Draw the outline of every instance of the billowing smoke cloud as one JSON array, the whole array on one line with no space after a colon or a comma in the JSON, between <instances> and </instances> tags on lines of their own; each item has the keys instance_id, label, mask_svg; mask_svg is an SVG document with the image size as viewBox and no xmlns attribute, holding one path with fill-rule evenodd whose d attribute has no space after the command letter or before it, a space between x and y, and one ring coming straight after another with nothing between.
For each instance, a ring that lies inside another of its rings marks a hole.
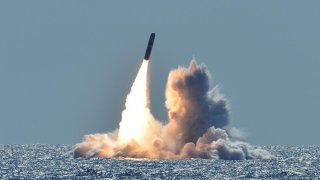
<instances>
[{"instance_id":1,"label":"billowing smoke cloud","mask_svg":"<svg viewBox=\"0 0 320 180\"><path fill-rule=\"evenodd\" d=\"M75 157L89 157L93 156L104 157L126 157L141 158L164 159L195 158L213 158L230 160L262 158L273 158L270 154L262 149L258 149L242 141L238 140L229 134L226 127L229 123L229 117L230 111L227 100L219 93L217 88L211 86L210 82L211 78L204 65L197 65L195 60L192 60L188 68L180 67L174 70L169 73L165 95L166 95L166 107L168 111L168 124L163 124L154 119L147 105L147 98L145 102L137 104L142 104L140 110L134 110L127 105L136 103L134 101L128 102L132 97L147 96L149 92L143 92L139 96L133 86L127 100L126 105L120 125L120 129L108 134L94 134L85 136L84 142L76 145L74 153ZM138 76L148 75L142 72L141 68L136 79L135 84L147 81L147 79L139 79ZM136 121L139 122L136 132L132 132L130 128L137 125L131 123ZM143 112L143 116L140 114L127 116L128 112L139 112Z\"/></svg>"},{"instance_id":2,"label":"billowing smoke cloud","mask_svg":"<svg viewBox=\"0 0 320 180\"><path fill-rule=\"evenodd\" d=\"M206 132L209 127L213 126L217 128L221 128L227 125L229 121L229 111L227 101L214 89L210 91L210 78L204 65L197 66L195 60L192 60L188 69L181 67L170 72L167 84L166 95L166 106L168 110L169 122L166 127L167 129L168 135L175 139L175 141L180 143L177 149L180 149L183 144L190 142L196 143L199 137L200 137Z\"/></svg>"}]
</instances>

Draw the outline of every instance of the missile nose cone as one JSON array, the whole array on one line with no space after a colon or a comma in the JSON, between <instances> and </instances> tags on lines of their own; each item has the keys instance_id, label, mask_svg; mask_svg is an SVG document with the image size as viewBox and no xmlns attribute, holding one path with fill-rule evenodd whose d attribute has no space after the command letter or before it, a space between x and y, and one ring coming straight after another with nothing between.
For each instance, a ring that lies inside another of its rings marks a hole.
<instances>
[{"instance_id":1,"label":"missile nose cone","mask_svg":"<svg viewBox=\"0 0 320 180\"><path fill-rule=\"evenodd\" d=\"M145 60L149 60L151 53L155 37L155 33L151 33L148 43L146 51L144 58Z\"/></svg>"},{"instance_id":2,"label":"missile nose cone","mask_svg":"<svg viewBox=\"0 0 320 180\"><path fill-rule=\"evenodd\" d=\"M151 33L150 38L154 39L155 37L155 33Z\"/></svg>"}]
</instances>

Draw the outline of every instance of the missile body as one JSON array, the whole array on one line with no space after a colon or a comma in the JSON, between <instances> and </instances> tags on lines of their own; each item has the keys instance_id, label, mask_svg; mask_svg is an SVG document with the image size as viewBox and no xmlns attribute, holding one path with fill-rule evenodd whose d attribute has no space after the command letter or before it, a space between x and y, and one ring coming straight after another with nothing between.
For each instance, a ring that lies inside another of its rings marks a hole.
<instances>
[{"instance_id":1,"label":"missile body","mask_svg":"<svg viewBox=\"0 0 320 180\"><path fill-rule=\"evenodd\" d=\"M151 33L148 43L146 51L144 58L145 60L149 60L151 53L155 37L155 33Z\"/></svg>"}]
</instances>

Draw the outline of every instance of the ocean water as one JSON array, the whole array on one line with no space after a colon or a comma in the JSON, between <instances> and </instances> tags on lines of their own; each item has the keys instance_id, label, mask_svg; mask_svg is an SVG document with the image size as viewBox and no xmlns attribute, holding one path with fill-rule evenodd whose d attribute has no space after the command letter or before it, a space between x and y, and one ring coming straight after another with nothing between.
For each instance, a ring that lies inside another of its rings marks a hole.
<instances>
[{"instance_id":1,"label":"ocean water","mask_svg":"<svg viewBox=\"0 0 320 180\"><path fill-rule=\"evenodd\" d=\"M33 145L0 145L0 179L320 179L320 146L295 147L281 146L276 146L260 147L272 153L276 158L271 160L227 160L203 159L165 160L130 159L124 158L113 159L105 158L73 158L72 145L46 145L37 144Z\"/></svg>"}]
</instances>

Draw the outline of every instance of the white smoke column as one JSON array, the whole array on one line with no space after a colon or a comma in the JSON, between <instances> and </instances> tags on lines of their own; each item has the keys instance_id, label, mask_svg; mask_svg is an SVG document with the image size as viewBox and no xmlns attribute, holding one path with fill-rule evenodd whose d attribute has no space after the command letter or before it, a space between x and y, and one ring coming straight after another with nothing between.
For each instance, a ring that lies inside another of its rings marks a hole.
<instances>
[{"instance_id":1,"label":"white smoke column","mask_svg":"<svg viewBox=\"0 0 320 180\"><path fill-rule=\"evenodd\" d=\"M156 147L158 147L161 142L158 138L162 128L162 124L155 120L153 116L150 111L149 105L148 68L149 61L144 59L140 68L129 93L126 99L125 108L122 113L122 118L120 123L118 132L117 139L114 140L116 145L113 149L113 156L135 157L138 158L152 158L158 157L157 152Z\"/></svg>"},{"instance_id":2,"label":"white smoke column","mask_svg":"<svg viewBox=\"0 0 320 180\"><path fill-rule=\"evenodd\" d=\"M122 157L151 158L157 158L160 151L157 148L162 146L162 142L159 137L161 132L162 126L160 122L156 121L150 111L149 106L148 67L149 61L145 60L144 59L140 68L129 93L127 96L125 104L125 108L122 113L122 118L118 129L111 133L86 135L83 143L76 144L74 153L75 157L89 157L93 156L104 157L117 157L122 156Z\"/></svg>"},{"instance_id":3,"label":"white smoke column","mask_svg":"<svg viewBox=\"0 0 320 180\"><path fill-rule=\"evenodd\" d=\"M148 77L148 67L149 61L143 60L142 64L133 84L131 90L126 99L125 109L122 113L122 119L120 123L119 131L118 136L118 142L121 144L127 144L131 141L134 141L140 145L145 144L145 141L148 137L148 131L149 125L148 121L150 118L153 119L148 106L148 81L147 83Z\"/></svg>"}]
</instances>

